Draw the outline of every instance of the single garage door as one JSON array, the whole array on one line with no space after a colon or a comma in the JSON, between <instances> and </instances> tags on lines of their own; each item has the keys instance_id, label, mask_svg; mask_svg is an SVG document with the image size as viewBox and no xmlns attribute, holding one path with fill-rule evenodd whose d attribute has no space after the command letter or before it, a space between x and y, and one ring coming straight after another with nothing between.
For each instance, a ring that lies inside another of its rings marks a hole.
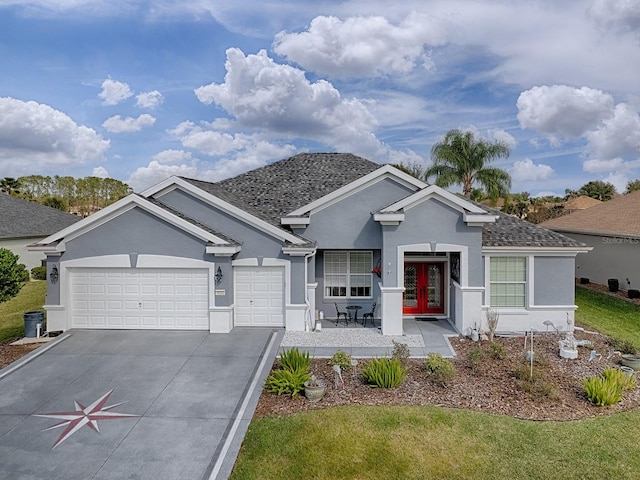
<instances>
[{"instance_id":1,"label":"single garage door","mask_svg":"<svg viewBox=\"0 0 640 480\"><path fill-rule=\"evenodd\" d=\"M235 326L284 326L284 267L251 267L239 266L234 268L235 290Z\"/></svg>"},{"instance_id":2,"label":"single garage door","mask_svg":"<svg viewBox=\"0 0 640 480\"><path fill-rule=\"evenodd\" d=\"M83 268L71 270L71 326L77 328L150 329L201 330L209 330L208 301L208 269L151 269Z\"/></svg>"}]
</instances>

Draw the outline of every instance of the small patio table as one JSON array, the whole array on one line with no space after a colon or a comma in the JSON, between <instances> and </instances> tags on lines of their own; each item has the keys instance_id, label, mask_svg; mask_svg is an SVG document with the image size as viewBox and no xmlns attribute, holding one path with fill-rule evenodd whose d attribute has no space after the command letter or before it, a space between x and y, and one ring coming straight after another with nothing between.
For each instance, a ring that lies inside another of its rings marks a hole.
<instances>
[{"instance_id":1,"label":"small patio table","mask_svg":"<svg viewBox=\"0 0 640 480\"><path fill-rule=\"evenodd\" d=\"M358 321L358 309L359 311L362 307L363 306L355 305L351 305L344 307L351 312L352 310L354 314L354 320L357 325Z\"/></svg>"}]
</instances>

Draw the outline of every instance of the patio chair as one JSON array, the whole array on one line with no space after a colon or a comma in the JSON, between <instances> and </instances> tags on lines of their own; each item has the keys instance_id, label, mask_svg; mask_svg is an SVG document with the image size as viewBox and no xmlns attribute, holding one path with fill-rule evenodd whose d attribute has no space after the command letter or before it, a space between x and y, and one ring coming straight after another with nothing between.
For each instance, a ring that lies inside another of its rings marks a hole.
<instances>
[{"instance_id":1,"label":"patio chair","mask_svg":"<svg viewBox=\"0 0 640 480\"><path fill-rule=\"evenodd\" d=\"M374 302L371 307L371 311L369 312L364 313L362 317L363 321L363 327L366 326L367 319L371 319L372 324L375 326L375 323L374 316L377 303Z\"/></svg>"},{"instance_id":2,"label":"patio chair","mask_svg":"<svg viewBox=\"0 0 640 480\"><path fill-rule=\"evenodd\" d=\"M350 313L344 310L340 310L336 302L334 302L336 309L337 314L336 321L336 325L338 325L338 323L341 317L344 316L345 324L346 322L347 326L350 320Z\"/></svg>"}]
</instances>

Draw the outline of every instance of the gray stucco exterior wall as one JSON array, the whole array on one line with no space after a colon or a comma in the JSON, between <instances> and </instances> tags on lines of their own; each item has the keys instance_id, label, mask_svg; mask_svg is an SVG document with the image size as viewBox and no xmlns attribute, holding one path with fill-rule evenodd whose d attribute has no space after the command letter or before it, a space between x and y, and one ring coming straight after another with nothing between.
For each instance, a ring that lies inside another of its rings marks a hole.
<instances>
[{"instance_id":1,"label":"gray stucco exterior wall","mask_svg":"<svg viewBox=\"0 0 640 480\"><path fill-rule=\"evenodd\" d=\"M606 285L609 278L617 278L621 289L640 289L640 238L620 236L579 234L561 232L565 235L593 247L591 251L577 256L576 261L575 276L588 278L592 282Z\"/></svg>"},{"instance_id":2,"label":"gray stucco exterior wall","mask_svg":"<svg viewBox=\"0 0 640 480\"><path fill-rule=\"evenodd\" d=\"M534 257L534 305L539 306L551 306L572 305L574 301L574 294L575 290L573 273L574 269L574 257Z\"/></svg>"}]
</instances>

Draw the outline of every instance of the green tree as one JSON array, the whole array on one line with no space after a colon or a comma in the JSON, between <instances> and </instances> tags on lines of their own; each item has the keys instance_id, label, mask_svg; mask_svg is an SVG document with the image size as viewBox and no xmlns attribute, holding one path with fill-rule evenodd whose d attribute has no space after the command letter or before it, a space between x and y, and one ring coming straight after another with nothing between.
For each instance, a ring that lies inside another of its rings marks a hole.
<instances>
[{"instance_id":1,"label":"green tree","mask_svg":"<svg viewBox=\"0 0 640 480\"><path fill-rule=\"evenodd\" d=\"M591 197L601 201L606 201L610 200L615 196L616 192L614 185L608 182L597 180L595 181L591 181L584 185L578 190L578 194Z\"/></svg>"},{"instance_id":2,"label":"green tree","mask_svg":"<svg viewBox=\"0 0 640 480\"><path fill-rule=\"evenodd\" d=\"M0 180L0 191L1 191L9 195L16 196L20 194L21 185L20 180L10 177L6 177Z\"/></svg>"},{"instance_id":3,"label":"green tree","mask_svg":"<svg viewBox=\"0 0 640 480\"><path fill-rule=\"evenodd\" d=\"M65 200L60 197L54 196L47 196L42 198L40 202L43 205L67 212L68 210L68 205Z\"/></svg>"},{"instance_id":4,"label":"green tree","mask_svg":"<svg viewBox=\"0 0 640 480\"><path fill-rule=\"evenodd\" d=\"M493 143L480 139L476 139L472 132L465 132L455 129L447 132L443 140L434 144L431 150L432 165L425 173L425 181L435 175L437 185L445 188L454 184L462 185L463 194L469 198L475 184L479 185L486 191L489 198L496 199L507 194L511 186L511 176L503 169L492 167L488 167L487 164L497 159L508 158L510 151L506 145L500 142Z\"/></svg>"},{"instance_id":5,"label":"green tree","mask_svg":"<svg viewBox=\"0 0 640 480\"><path fill-rule=\"evenodd\" d=\"M392 166L412 176L421 180L424 178L425 169L422 165L417 162L415 162L408 164L402 162L398 164L392 164Z\"/></svg>"},{"instance_id":6,"label":"green tree","mask_svg":"<svg viewBox=\"0 0 640 480\"><path fill-rule=\"evenodd\" d=\"M20 290L23 282L29 278L29 275L24 264L18 263L20 257L9 250L5 248L0 248L0 302L4 302L14 297Z\"/></svg>"},{"instance_id":7,"label":"green tree","mask_svg":"<svg viewBox=\"0 0 640 480\"><path fill-rule=\"evenodd\" d=\"M625 194L631 193L631 192L640 190L640 179L635 179L637 180L630 181L628 182L626 187Z\"/></svg>"}]
</instances>

